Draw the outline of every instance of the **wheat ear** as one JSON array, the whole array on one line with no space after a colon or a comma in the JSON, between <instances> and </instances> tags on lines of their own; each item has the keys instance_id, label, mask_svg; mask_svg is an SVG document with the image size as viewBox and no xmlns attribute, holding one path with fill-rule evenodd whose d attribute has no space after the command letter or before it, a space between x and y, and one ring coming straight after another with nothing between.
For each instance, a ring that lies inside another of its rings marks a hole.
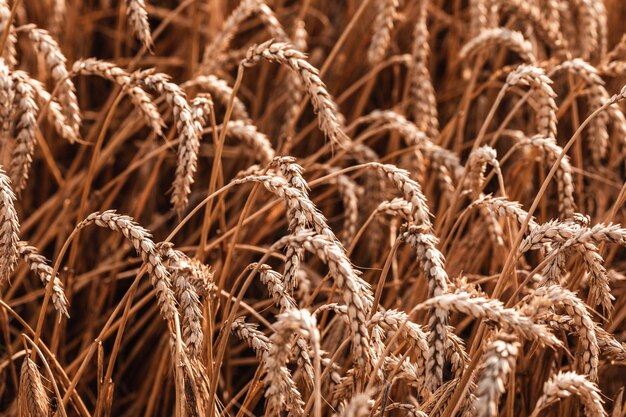
<instances>
[{"instance_id":1,"label":"wheat ear","mask_svg":"<svg viewBox=\"0 0 626 417\"><path fill-rule=\"evenodd\" d=\"M2 233L0 235L0 283L6 282L9 278L17 262L18 256L17 243L18 245L19 222L14 205L15 199L15 195L10 185L10 180L0 166L0 221Z\"/></svg>"},{"instance_id":2,"label":"wheat ear","mask_svg":"<svg viewBox=\"0 0 626 417\"><path fill-rule=\"evenodd\" d=\"M148 270L151 280L156 292L157 301L162 315L168 324L173 339L177 339L179 318L176 302L169 274L163 263L149 232L136 223L131 217L119 214L112 210L97 212L91 214L75 227L80 230L91 224L121 232L129 241L140 255Z\"/></svg>"},{"instance_id":3,"label":"wheat ear","mask_svg":"<svg viewBox=\"0 0 626 417\"><path fill-rule=\"evenodd\" d=\"M348 308L348 314L353 344L354 358L362 369L367 365L375 362L374 354L371 350L369 332L367 326L367 321L373 302L373 296L369 285L361 278L359 273L354 269L344 251L335 240L326 236L318 235L308 232L302 232L297 234L284 237L273 245L276 249L288 244L304 248L317 256L327 264L339 290L343 291L343 299Z\"/></svg>"},{"instance_id":4,"label":"wheat ear","mask_svg":"<svg viewBox=\"0 0 626 417\"><path fill-rule=\"evenodd\" d=\"M9 19L11 14L11 10L7 0L0 0L0 33L4 33L7 29L9 31L3 51L1 51L1 55L4 59L9 67L12 68L17 64L17 54L16 50L17 36L13 22L11 22L9 27Z\"/></svg>"},{"instance_id":5,"label":"wheat ear","mask_svg":"<svg viewBox=\"0 0 626 417\"><path fill-rule=\"evenodd\" d=\"M11 162L9 166L9 175L12 179L14 191L19 194L26 186L34 154L36 142L38 108L35 99L35 92L31 85L27 82L27 75L21 71L14 71L12 74L13 83L15 90L15 98L17 110L17 122L15 126L15 134L16 142L11 155Z\"/></svg>"},{"instance_id":6,"label":"wheat ear","mask_svg":"<svg viewBox=\"0 0 626 417\"><path fill-rule=\"evenodd\" d=\"M80 137L81 116L74 84L67 69L67 60L56 41L46 30L38 28L34 25L27 25L19 28L20 31L24 30L33 44L38 53L42 56L50 73L52 78L58 85L58 98L66 117L68 123L74 132L76 137Z\"/></svg>"},{"instance_id":7,"label":"wheat ear","mask_svg":"<svg viewBox=\"0 0 626 417\"><path fill-rule=\"evenodd\" d=\"M516 337L506 333L500 332L494 338L487 347L484 354L477 385L476 393L477 399L475 404L476 410L476 416L485 417L496 417L498 414L498 404L499 398L504 392L508 379L515 367L515 363L519 349L519 343Z\"/></svg>"},{"instance_id":8,"label":"wheat ear","mask_svg":"<svg viewBox=\"0 0 626 417\"><path fill-rule=\"evenodd\" d=\"M588 375L590 380L595 383L598 379L599 346L595 330L596 326L587 310L585 304L573 293L557 285L545 287L541 287L535 290L533 294L528 296L525 302L529 303L527 308L533 315L557 305L562 305L568 315L572 317L573 323L578 330L578 334L580 342L582 353L580 357L580 368L584 375Z\"/></svg>"},{"instance_id":9,"label":"wheat ear","mask_svg":"<svg viewBox=\"0 0 626 417\"><path fill-rule=\"evenodd\" d=\"M72 72L76 74L93 75L104 78L114 83L123 88L139 111L148 126L158 135L162 135L162 129L165 124L162 119L155 104L153 103L150 95L132 82L131 77L127 72L112 63L92 58L77 60L73 65Z\"/></svg>"},{"instance_id":10,"label":"wheat ear","mask_svg":"<svg viewBox=\"0 0 626 417\"><path fill-rule=\"evenodd\" d=\"M233 96L233 90L226 81L221 79L214 75L200 75L180 85L183 88L188 88L194 86L196 86L210 93L212 97L220 102L224 105L228 105L231 98L233 98L232 113L231 117L234 119L243 120L249 120L250 118L245 105L238 96Z\"/></svg>"},{"instance_id":11,"label":"wheat ear","mask_svg":"<svg viewBox=\"0 0 626 417\"><path fill-rule=\"evenodd\" d=\"M48 417L50 407L49 400L42 382L42 377L35 363L27 356L23 362L20 375L20 385L17 397L17 403L18 413L20 417Z\"/></svg>"},{"instance_id":12,"label":"wheat ear","mask_svg":"<svg viewBox=\"0 0 626 417\"><path fill-rule=\"evenodd\" d=\"M475 318L490 320L502 327L507 331L513 331L523 337L530 340L534 340L551 347L557 347L563 344L550 332L546 326L536 323L529 317L522 314L516 310L504 307L503 303L498 300L475 296L471 294L459 292L452 294L447 294L432 298L424 302L415 308L422 309L437 307L447 311L453 310L461 312Z\"/></svg>"},{"instance_id":13,"label":"wheat ear","mask_svg":"<svg viewBox=\"0 0 626 417\"><path fill-rule=\"evenodd\" d=\"M191 277L198 275L190 258L180 251L173 249L173 245L169 243L159 243L156 246L170 275L170 279L177 299L182 319L181 327L183 340L190 356L193 358L199 357L202 351L203 341L203 328L202 324L203 320L201 304L195 287L192 283Z\"/></svg>"},{"instance_id":14,"label":"wheat ear","mask_svg":"<svg viewBox=\"0 0 626 417\"><path fill-rule=\"evenodd\" d=\"M288 410L296 416L302 415L304 402L286 366L294 333L309 340L312 347L319 355L319 331L317 330L315 318L306 310L291 309L277 316L277 321L274 325L275 332L270 337L270 345L264 362L266 373L264 380L266 389L264 394L267 399L267 407L270 414L279 412L283 410Z\"/></svg>"},{"instance_id":15,"label":"wheat ear","mask_svg":"<svg viewBox=\"0 0 626 417\"><path fill-rule=\"evenodd\" d=\"M52 278L53 268L49 266L45 257L39 254L36 248L21 240L17 245L19 254L29 267L31 271L37 275L46 288L50 280L53 280L51 297L53 305L58 314L59 319L63 316L69 317L68 308L68 301L65 294L62 282L57 275Z\"/></svg>"},{"instance_id":16,"label":"wheat ear","mask_svg":"<svg viewBox=\"0 0 626 417\"><path fill-rule=\"evenodd\" d=\"M199 148L202 126L193 118L190 106L182 89L176 84L170 81L169 76L159 73L153 73L148 70L134 75L135 79L141 84L163 95L172 109L177 130L179 134L178 159L171 201L176 211L180 214L187 207L191 186L195 181L194 175L197 169L198 152Z\"/></svg>"},{"instance_id":17,"label":"wheat ear","mask_svg":"<svg viewBox=\"0 0 626 417\"><path fill-rule=\"evenodd\" d=\"M439 134L439 127L437 101L435 92L428 66L430 54L429 37L429 33L427 23L427 7L430 0L423 0L419 6L419 12L413 32L412 51L412 64L410 68L410 84L409 89L410 109L410 113L419 130L423 132L433 141Z\"/></svg>"},{"instance_id":18,"label":"wheat ear","mask_svg":"<svg viewBox=\"0 0 626 417\"><path fill-rule=\"evenodd\" d=\"M320 78L318 70L306 61L306 55L286 43L278 43L270 41L249 48L246 58L240 63L244 67L251 67L256 65L262 60L279 63L286 66L298 74L309 95L310 99L318 118L320 128L333 144L346 147L350 141L344 130L342 116L324 84Z\"/></svg>"},{"instance_id":19,"label":"wheat ear","mask_svg":"<svg viewBox=\"0 0 626 417\"><path fill-rule=\"evenodd\" d=\"M433 298L448 293L448 276L445 270L445 259L437 248L438 240L426 227L411 225L401 237L415 250L417 258L420 263L428 284L428 296ZM430 333L428 339L430 350L427 364L428 376L427 383L430 390L434 391L443 381L443 368L445 364L445 345L448 337L447 332L448 315L446 310L441 308L435 308L429 318Z\"/></svg>"},{"instance_id":20,"label":"wheat ear","mask_svg":"<svg viewBox=\"0 0 626 417\"><path fill-rule=\"evenodd\" d=\"M500 46L505 47L517 53L524 62L530 64L534 64L537 60L533 51L532 44L524 38L520 32L514 31L504 28L485 29L475 37L465 44L459 53L459 58L465 60L475 56L479 53Z\"/></svg>"},{"instance_id":21,"label":"wheat ear","mask_svg":"<svg viewBox=\"0 0 626 417\"><path fill-rule=\"evenodd\" d=\"M367 58L371 66L380 62L384 57L390 42L395 19L397 18L397 11L399 7L399 0L384 0L377 3L376 17L373 23L373 36L367 52Z\"/></svg>"},{"instance_id":22,"label":"wheat ear","mask_svg":"<svg viewBox=\"0 0 626 417\"><path fill-rule=\"evenodd\" d=\"M543 394L537 402L531 417L537 417L541 410L561 399L569 397L573 395L579 396L583 403L585 408L585 415L588 417L606 417L607 415L603 407L600 392L596 385L589 381L584 376L571 372L560 372L544 383Z\"/></svg>"},{"instance_id":23,"label":"wheat ear","mask_svg":"<svg viewBox=\"0 0 626 417\"><path fill-rule=\"evenodd\" d=\"M153 44L148 17L145 0L126 0L126 11L129 23L133 32L136 37L147 50L152 50Z\"/></svg>"},{"instance_id":24,"label":"wheat ear","mask_svg":"<svg viewBox=\"0 0 626 417\"><path fill-rule=\"evenodd\" d=\"M39 104L43 111L43 106L48 105L46 114L49 121L60 136L72 143L79 140L79 138L74 130L68 122L61 105L57 100L52 98L51 94L47 91L41 82L30 77L25 73L21 73L22 78L33 88L38 98Z\"/></svg>"}]
</instances>

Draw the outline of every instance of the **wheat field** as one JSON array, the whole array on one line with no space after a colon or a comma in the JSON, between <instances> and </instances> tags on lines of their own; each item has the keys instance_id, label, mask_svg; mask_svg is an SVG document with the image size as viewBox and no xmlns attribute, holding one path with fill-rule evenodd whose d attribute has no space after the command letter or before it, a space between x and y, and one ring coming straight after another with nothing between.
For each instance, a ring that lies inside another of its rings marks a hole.
<instances>
[{"instance_id":1,"label":"wheat field","mask_svg":"<svg viewBox=\"0 0 626 417\"><path fill-rule=\"evenodd\" d=\"M462 417L626 416L626 226L626 85L626 4L619 0L0 0L0 417L277 417Z\"/></svg>"}]
</instances>

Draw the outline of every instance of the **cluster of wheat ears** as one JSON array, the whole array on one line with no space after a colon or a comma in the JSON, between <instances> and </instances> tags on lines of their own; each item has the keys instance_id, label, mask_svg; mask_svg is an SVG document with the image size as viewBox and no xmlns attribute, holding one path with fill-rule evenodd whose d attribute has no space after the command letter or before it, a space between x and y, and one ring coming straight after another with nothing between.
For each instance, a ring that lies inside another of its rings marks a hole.
<instances>
[{"instance_id":1,"label":"cluster of wheat ears","mask_svg":"<svg viewBox=\"0 0 626 417\"><path fill-rule=\"evenodd\" d=\"M626 8L620 0L239 0L0 0L0 416L352 417L439 416L626 416L623 393L626 377L626 231L619 223L626 219L626 121L621 102L626 100L626 35L622 36Z\"/></svg>"}]
</instances>

